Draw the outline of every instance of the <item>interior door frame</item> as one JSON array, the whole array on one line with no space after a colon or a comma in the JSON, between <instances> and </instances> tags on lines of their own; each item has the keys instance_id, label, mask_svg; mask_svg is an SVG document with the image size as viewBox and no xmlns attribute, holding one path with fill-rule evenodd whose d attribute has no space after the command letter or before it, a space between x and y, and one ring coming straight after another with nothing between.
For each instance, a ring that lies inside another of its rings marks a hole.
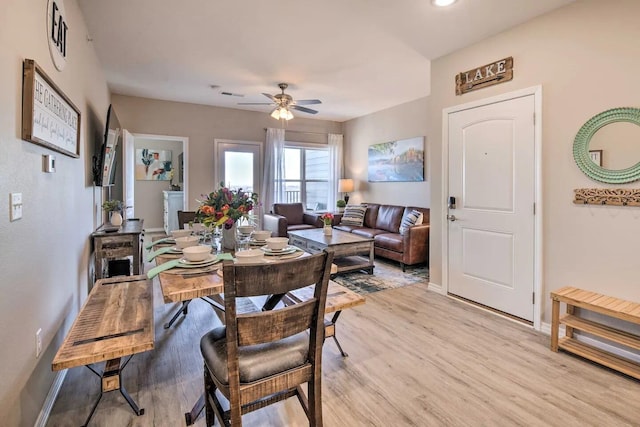
<instances>
[{"instance_id":1,"label":"interior door frame","mask_svg":"<svg viewBox=\"0 0 640 427\"><path fill-rule=\"evenodd\" d=\"M543 224L542 185L542 86L538 85L443 109L442 126L442 194L441 208L442 228L441 268L442 276L441 294L448 295L448 287L449 283L448 270L449 261L448 256L449 245L448 224L447 216L448 212L447 203L449 192L449 132L448 123L449 115L457 112L526 96L534 95L534 153L535 193L534 198L535 202L534 231L534 302L533 329L540 331L542 323L542 250L543 237L542 228Z\"/></svg>"},{"instance_id":2,"label":"interior door frame","mask_svg":"<svg viewBox=\"0 0 640 427\"><path fill-rule=\"evenodd\" d=\"M222 139L221 139L216 138L214 141L214 149L215 181L215 189L217 185L224 180L224 176L222 176L220 152L220 147L224 144L228 144L242 146L252 146L258 148L259 157L257 160L258 164L257 171L257 179L258 187L253 190L259 192L263 177L262 178L264 164L263 157L264 157L263 148L263 143L256 141Z\"/></svg>"},{"instance_id":3,"label":"interior door frame","mask_svg":"<svg viewBox=\"0 0 640 427\"><path fill-rule=\"evenodd\" d=\"M134 144L134 151L135 149L135 139L140 138L153 140L174 141L181 142L183 150L183 183L182 190L184 195L183 200L183 210L188 210L189 168L189 137L172 136L152 134L143 134L130 132L133 137L132 143ZM125 173L125 180L128 179L135 180L135 157L126 162Z\"/></svg>"}]
</instances>

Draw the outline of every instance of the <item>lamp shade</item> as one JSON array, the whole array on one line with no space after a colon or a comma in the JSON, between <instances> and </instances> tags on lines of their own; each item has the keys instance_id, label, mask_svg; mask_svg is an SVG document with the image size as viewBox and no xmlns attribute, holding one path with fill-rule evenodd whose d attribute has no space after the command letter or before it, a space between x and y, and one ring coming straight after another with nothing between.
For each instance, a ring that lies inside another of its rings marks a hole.
<instances>
[{"instance_id":1,"label":"lamp shade","mask_svg":"<svg viewBox=\"0 0 640 427\"><path fill-rule=\"evenodd\" d=\"M338 192L346 193L354 191L354 183L353 179L339 179L338 188Z\"/></svg>"}]
</instances>

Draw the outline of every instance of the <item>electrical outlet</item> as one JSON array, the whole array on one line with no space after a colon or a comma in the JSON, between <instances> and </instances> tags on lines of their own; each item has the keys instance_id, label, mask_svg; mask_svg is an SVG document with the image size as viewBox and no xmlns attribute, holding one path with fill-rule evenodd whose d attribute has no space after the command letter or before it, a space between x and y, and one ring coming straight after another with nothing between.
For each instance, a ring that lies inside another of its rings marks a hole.
<instances>
[{"instance_id":1,"label":"electrical outlet","mask_svg":"<svg viewBox=\"0 0 640 427\"><path fill-rule=\"evenodd\" d=\"M39 358L42 350L42 335L41 337L42 330L43 329L39 328L36 333L36 358Z\"/></svg>"}]
</instances>

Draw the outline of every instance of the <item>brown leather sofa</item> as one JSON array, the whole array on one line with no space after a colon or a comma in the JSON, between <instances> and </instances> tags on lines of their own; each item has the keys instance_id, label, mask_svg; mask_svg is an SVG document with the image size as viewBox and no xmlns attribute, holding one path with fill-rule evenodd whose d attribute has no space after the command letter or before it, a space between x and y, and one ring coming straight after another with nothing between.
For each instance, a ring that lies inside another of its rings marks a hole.
<instances>
[{"instance_id":1,"label":"brown leather sofa","mask_svg":"<svg viewBox=\"0 0 640 427\"><path fill-rule=\"evenodd\" d=\"M430 210L427 208L369 203L361 203L367 206L362 227L337 224L334 228L343 231L350 232L357 235L374 239L374 247L375 255L398 261L405 272L405 265L414 265L428 262L429 256L429 246ZM421 225L411 226L403 236L399 232L402 218L413 210L421 211L423 215L423 221Z\"/></svg>"},{"instance_id":2,"label":"brown leather sofa","mask_svg":"<svg viewBox=\"0 0 640 427\"><path fill-rule=\"evenodd\" d=\"M272 237L288 237L288 231L299 230L322 227L323 223L319 214L308 213L304 212L304 208L302 203L274 203L272 213L264 213L264 220L263 229L272 231Z\"/></svg>"}]
</instances>

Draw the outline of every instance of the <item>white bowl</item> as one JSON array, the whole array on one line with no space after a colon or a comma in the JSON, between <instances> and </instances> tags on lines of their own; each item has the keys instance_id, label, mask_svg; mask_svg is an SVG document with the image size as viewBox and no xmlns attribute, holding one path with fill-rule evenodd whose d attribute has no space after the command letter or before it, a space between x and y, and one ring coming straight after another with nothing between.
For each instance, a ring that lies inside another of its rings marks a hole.
<instances>
[{"instance_id":1,"label":"white bowl","mask_svg":"<svg viewBox=\"0 0 640 427\"><path fill-rule=\"evenodd\" d=\"M270 250L279 250L283 249L288 245L289 239L286 237L272 237L266 239L266 243Z\"/></svg>"},{"instance_id":2,"label":"white bowl","mask_svg":"<svg viewBox=\"0 0 640 427\"><path fill-rule=\"evenodd\" d=\"M184 237L191 235L191 230L187 229L180 229L176 230L172 230L171 233L172 236L175 240L175 238Z\"/></svg>"},{"instance_id":3,"label":"white bowl","mask_svg":"<svg viewBox=\"0 0 640 427\"><path fill-rule=\"evenodd\" d=\"M248 249L250 250L238 251L235 254L237 262L242 264L247 263L253 263L260 262L264 257L264 252L259 249Z\"/></svg>"},{"instance_id":4,"label":"white bowl","mask_svg":"<svg viewBox=\"0 0 640 427\"><path fill-rule=\"evenodd\" d=\"M260 241L264 241L268 238L270 238L272 233L271 231L263 230L255 230L251 235L255 240Z\"/></svg>"},{"instance_id":5,"label":"white bowl","mask_svg":"<svg viewBox=\"0 0 640 427\"><path fill-rule=\"evenodd\" d=\"M186 237L181 237L175 238L177 248L183 249L197 245L198 245L199 241L199 237L197 236L184 236Z\"/></svg>"},{"instance_id":6,"label":"white bowl","mask_svg":"<svg viewBox=\"0 0 640 427\"><path fill-rule=\"evenodd\" d=\"M185 259L189 261L194 262L206 260L211 252L212 247L204 245L197 245L195 246L190 246L183 249L183 254Z\"/></svg>"},{"instance_id":7,"label":"white bowl","mask_svg":"<svg viewBox=\"0 0 640 427\"><path fill-rule=\"evenodd\" d=\"M244 225L242 226L238 226L238 229L241 234L247 235L251 233L254 229L254 226L248 225Z\"/></svg>"}]
</instances>

